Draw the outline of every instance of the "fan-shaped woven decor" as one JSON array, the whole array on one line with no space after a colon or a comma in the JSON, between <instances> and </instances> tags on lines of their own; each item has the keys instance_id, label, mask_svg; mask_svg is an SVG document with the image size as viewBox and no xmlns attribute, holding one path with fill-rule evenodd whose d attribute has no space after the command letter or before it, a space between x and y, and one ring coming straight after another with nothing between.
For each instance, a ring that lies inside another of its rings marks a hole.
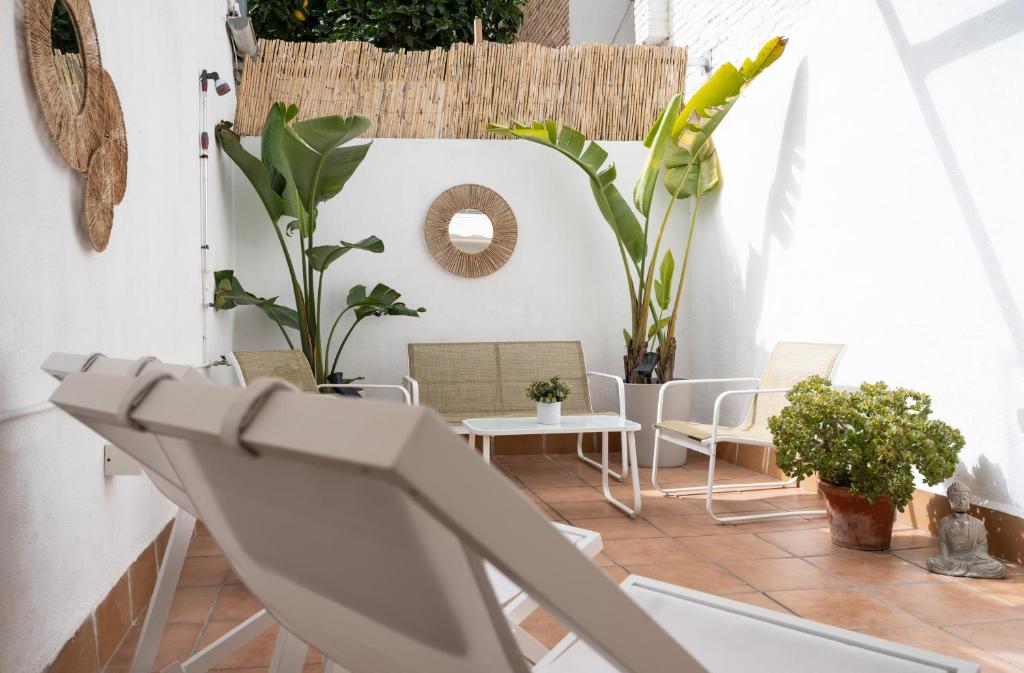
<instances>
[{"instance_id":1,"label":"fan-shaped woven decor","mask_svg":"<svg viewBox=\"0 0 1024 673\"><path fill-rule=\"evenodd\" d=\"M465 277L474 278L488 275L500 269L512 255L517 241L517 224L514 213L502 197L489 188L474 184L465 184L450 188L437 197L430 207L425 222L424 236L428 248L438 264L451 273ZM493 230L493 235L490 245L478 253L463 252L453 244L449 231L450 222L455 214L468 208L482 211L490 219Z\"/></svg>"},{"instance_id":2,"label":"fan-shaped woven decor","mask_svg":"<svg viewBox=\"0 0 1024 673\"><path fill-rule=\"evenodd\" d=\"M85 226L93 248L101 252L107 245L113 220L113 206L121 202L127 185L127 138L122 110L114 82L102 66L95 23L89 0L61 0L74 22L79 50L77 54L55 51L51 43L51 22L56 0L25 0L25 35L31 73L39 104L51 136L61 155L74 170L88 173L83 196ZM84 78L80 95L74 89L79 77Z\"/></svg>"}]
</instances>

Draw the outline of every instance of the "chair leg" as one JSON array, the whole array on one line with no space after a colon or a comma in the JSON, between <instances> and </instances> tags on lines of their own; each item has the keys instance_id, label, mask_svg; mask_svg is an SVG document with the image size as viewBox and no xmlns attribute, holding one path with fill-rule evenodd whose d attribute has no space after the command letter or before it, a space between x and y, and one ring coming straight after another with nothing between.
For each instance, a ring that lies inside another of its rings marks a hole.
<instances>
[{"instance_id":1,"label":"chair leg","mask_svg":"<svg viewBox=\"0 0 1024 673\"><path fill-rule=\"evenodd\" d=\"M176 664L176 668L165 669L164 673L205 673L242 647L250 642L276 623L274 619L265 609L262 609L183 662Z\"/></svg>"},{"instance_id":2,"label":"chair leg","mask_svg":"<svg viewBox=\"0 0 1024 673\"><path fill-rule=\"evenodd\" d=\"M160 568L155 586L141 630L140 636L130 669L131 673L148 673L152 670L160 642L165 630L170 610L190 541L196 525L196 519L189 513L179 508L174 520L171 533Z\"/></svg>"},{"instance_id":3,"label":"chair leg","mask_svg":"<svg viewBox=\"0 0 1024 673\"><path fill-rule=\"evenodd\" d=\"M283 628L280 628L273 653L269 673L302 673L306 655L308 651L308 646L298 638Z\"/></svg>"},{"instance_id":4,"label":"chair leg","mask_svg":"<svg viewBox=\"0 0 1024 673\"><path fill-rule=\"evenodd\" d=\"M800 516L818 516L826 514L824 510L788 510L776 512L725 517L718 516L713 510L713 494L717 492L787 488L797 484L797 478L780 481L714 484L714 471L716 462L717 446L713 444L709 446L708 480L706 486L664 488L659 485L657 479L657 464L660 433L656 428L652 472L652 483L659 492L666 495L687 495L706 494L706 512L719 523L732 523ZM771 447L765 447L769 453Z\"/></svg>"}]
</instances>

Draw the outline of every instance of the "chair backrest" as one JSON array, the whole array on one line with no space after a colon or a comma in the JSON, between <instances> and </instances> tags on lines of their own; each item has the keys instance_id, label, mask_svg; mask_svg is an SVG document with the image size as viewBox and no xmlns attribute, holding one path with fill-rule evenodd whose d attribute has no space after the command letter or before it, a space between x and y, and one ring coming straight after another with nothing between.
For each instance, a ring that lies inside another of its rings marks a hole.
<instances>
[{"instance_id":1,"label":"chair backrest","mask_svg":"<svg viewBox=\"0 0 1024 673\"><path fill-rule=\"evenodd\" d=\"M814 375L831 378L834 367L845 346L840 344L797 342L779 342L774 349L762 374L758 387L762 389L790 388L800 381ZM748 410L745 426L768 431L768 418L778 414L788 403L782 394L757 395Z\"/></svg>"},{"instance_id":2,"label":"chair backrest","mask_svg":"<svg viewBox=\"0 0 1024 673\"><path fill-rule=\"evenodd\" d=\"M190 499L157 440L149 432L141 432L137 429L104 422L93 418L82 418L82 422L98 434L105 437L140 463L146 475L163 495L176 505L194 516L197 514L195 505ZM41 368L58 380L62 380L69 374L85 371L91 375L137 376L156 371L169 372L178 379L212 385L211 381L192 366L163 363L153 358L142 358L133 360L91 355L63 353L53 353L44 362Z\"/></svg>"},{"instance_id":3,"label":"chair backrest","mask_svg":"<svg viewBox=\"0 0 1024 673\"><path fill-rule=\"evenodd\" d=\"M687 652L546 521L503 477L482 462L430 410L381 401L353 401L273 390L271 381L241 389L163 380L155 383L127 419L118 398L136 396L142 380L69 374L51 399L78 419L117 424L137 424L155 433L208 527L245 584L287 630L349 670L386 672L525 673L526 668L484 573L484 559L491 562L623 672L684 673L703 670Z\"/></svg>"},{"instance_id":4,"label":"chair backrest","mask_svg":"<svg viewBox=\"0 0 1024 673\"><path fill-rule=\"evenodd\" d=\"M316 382L307 359L301 350L232 351L227 357L235 370L241 385L245 386L260 378L279 378L289 382L303 392L317 392Z\"/></svg>"},{"instance_id":5,"label":"chair backrest","mask_svg":"<svg viewBox=\"0 0 1024 673\"><path fill-rule=\"evenodd\" d=\"M532 381L557 376L572 387L573 392L562 405L562 414L586 414L593 413L582 344L578 341L527 341L523 342L482 342L410 343L408 349L410 376L418 381L420 403L433 409L450 422L457 422L467 418L495 416L531 416L536 412L535 403L526 396L526 389Z\"/></svg>"}]
</instances>

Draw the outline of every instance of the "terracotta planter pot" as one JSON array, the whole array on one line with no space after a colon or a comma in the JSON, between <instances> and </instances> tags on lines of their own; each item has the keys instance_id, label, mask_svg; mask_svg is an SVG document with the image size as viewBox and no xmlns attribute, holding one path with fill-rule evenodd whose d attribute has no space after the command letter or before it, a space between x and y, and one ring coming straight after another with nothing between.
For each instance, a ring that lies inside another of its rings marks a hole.
<instances>
[{"instance_id":1,"label":"terracotta planter pot","mask_svg":"<svg viewBox=\"0 0 1024 673\"><path fill-rule=\"evenodd\" d=\"M833 543L839 546L861 550L884 550L890 548L895 511L889 495L879 496L872 504L859 495L852 494L848 488L835 486L822 481L819 485L819 490L823 495Z\"/></svg>"}]
</instances>

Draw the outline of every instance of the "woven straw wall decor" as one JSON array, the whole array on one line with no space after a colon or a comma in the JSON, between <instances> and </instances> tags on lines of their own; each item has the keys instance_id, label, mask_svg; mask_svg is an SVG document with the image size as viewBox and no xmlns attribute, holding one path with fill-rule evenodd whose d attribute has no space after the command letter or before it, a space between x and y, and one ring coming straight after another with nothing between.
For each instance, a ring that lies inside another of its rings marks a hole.
<instances>
[{"instance_id":1,"label":"woven straw wall decor","mask_svg":"<svg viewBox=\"0 0 1024 673\"><path fill-rule=\"evenodd\" d=\"M88 0L25 0L25 37L32 80L40 107L51 137L61 155L71 168L87 174L83 192L85 229L93 249L101 252L107 246L113 221L113 207L123 199L127 182L127 141L122 110L114 83L102 65L94 17ZM54 50L51 41L51 24L55 4L59 1L67 9L75 25L79 53L65 53Z\"/></svg>"},{"instance_id":2,"label":"woven straw wall decor","mask_svg":"<svg viewBox=\"0 0 1024 673\"><path fill-rule=\"evenodd\" d=\"M448 189L435 199L427 213L424 230L425 242L431 254L441 267L453 274L469 278L476 278L488 275L500 269L512 255L517 241L517 225L514 213L502 197L489 188L474 184L463 184ZM456 247L451 238L449 226L454 215L465 210L479 210L490 219L493 230L492 242L478 253L465 252Z\"/></svg>"}]
</instances>

